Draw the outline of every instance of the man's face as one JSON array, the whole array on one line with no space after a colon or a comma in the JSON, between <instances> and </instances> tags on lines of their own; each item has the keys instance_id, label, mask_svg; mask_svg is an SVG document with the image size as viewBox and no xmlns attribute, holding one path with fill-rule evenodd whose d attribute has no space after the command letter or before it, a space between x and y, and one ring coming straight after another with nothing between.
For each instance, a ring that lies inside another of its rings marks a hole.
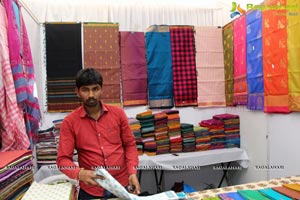
<instances>
[{"instance_id":1,"label":"man's face","mask_svg":"<svg viewBox=\"0 0 300 200\"><path fill-rule=\"evenodd\" d=\"M77 95L82 101L85 106L90 107L94 107L98 105L99 103L100 98L102 93L102 89L100 85L99 84L96 84L92 85L82 86L78 89L76 89Z\"/></svg>"}]
</instances>

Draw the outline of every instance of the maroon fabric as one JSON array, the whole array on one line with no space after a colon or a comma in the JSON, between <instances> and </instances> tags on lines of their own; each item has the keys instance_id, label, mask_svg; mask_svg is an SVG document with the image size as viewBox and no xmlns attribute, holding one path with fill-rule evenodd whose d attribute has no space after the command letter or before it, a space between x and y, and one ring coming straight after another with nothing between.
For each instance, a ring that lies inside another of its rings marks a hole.
<instances>
[{"instance_id":1,"label":"maroon fabric","mask_svg":"<svg viewBox=\"0 0 300 200\"><path fill-rule=\"evenodd\" d=\"M172 53L172 60L173 78L174 94L175 106L197 106L197 83L196 70L195 53L195 49L194 30L193 26L170 26L171 47Z\"/></svg>"},{"instance_id":2,"label":"maroon fabric","mask_svg":"<svg viewBox=\"0 0 300 200\"><path fill-rule=\"evenodd\" d=\"M121 62L122 89L123 106L146 105L148 101L147 98L147 72L146 55L144 33L142 32L128 32L122 31L124 32L120 32L120 40Z\"/></svg>"},{"instance_id":3,"label":"maroon fabric","mask_svg":"<svg viewBox=\"0 0 300 200\"><path fill-rule=\"evenodd\" d=\"M215 115L214 114L213 119L221 120L232 119L238 119L239 117L239 115L230 114L224 113L225 114L221 114Z\"/></svg>"}]
</instances>

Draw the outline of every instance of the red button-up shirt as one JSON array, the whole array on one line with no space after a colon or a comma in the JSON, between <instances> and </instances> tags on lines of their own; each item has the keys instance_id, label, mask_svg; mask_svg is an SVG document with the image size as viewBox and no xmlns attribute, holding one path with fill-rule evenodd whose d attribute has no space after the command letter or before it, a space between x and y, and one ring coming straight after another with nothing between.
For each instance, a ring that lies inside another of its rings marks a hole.
<instances>
[{"instance_id":1,"label":"red button-up shirt","mask_svg":"<svg viewBox=\"0 0 300 200\"><path fill-rule=\"evenodd\" d=\"M99 119L95 120L88 116L82 105L64 118L60 131L60 137L57 160L58 168L69 177L73 179L77 179L80 168L94 170L99 167L105 167L114 178L115 178L124 186L128 185L128 176L131 174L136 174L136 167L138 164L138 156L134 136L130 128L127 117L123 110L118 107L109 105L102 103L103 112ZM104 189L101 187L93 186L89 186L80 180L80 187L89 194L96 196L102 196ZM77 149L79 167L74 164L73 159L73 155L74 149Z\"/></svg>"}]
</instances>

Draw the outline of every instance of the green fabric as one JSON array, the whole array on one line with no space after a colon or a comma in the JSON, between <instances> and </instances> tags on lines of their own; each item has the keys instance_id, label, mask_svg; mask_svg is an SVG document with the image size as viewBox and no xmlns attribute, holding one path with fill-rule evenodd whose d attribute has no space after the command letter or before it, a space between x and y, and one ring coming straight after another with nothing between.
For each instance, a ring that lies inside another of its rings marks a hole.
<instances>
[{"instance_id":1,"label":"green fabric","mask_svg":"<svg viewBox=\"0 0 300 200\"><path fill-rule=\"evenodd\" d=\"M204 198L201 200L222 200L218 197L209 197L208 198Z\"/></svg>"},{"instance_id":2,"label":"green fabric","mask_svg":"<svg viewBox=\"0 0 300 200\"><path fill-rule=\"evenodd\" d=\"M259 192L255 190L238 190L238 193L242 195L245 199L250 200L270 200L270 199L263 195Z\"/></svg>"},{"instance_id":3,"label":"green fabric","mask_svg":"<svg viewBox=\"0 0 300 200\"><path fill-rule=\"evenodd\" d=\"M233 96L234 89L233 85L234 85L233 79L234 81L233 72L233 64L234 60L233 49L233 25L231 21L230 23L223 27L223 39L224 57L224 61L225 81L225 89L226 105L228 106L232 106L233 104Z\"/></svg>"}]
</instances>

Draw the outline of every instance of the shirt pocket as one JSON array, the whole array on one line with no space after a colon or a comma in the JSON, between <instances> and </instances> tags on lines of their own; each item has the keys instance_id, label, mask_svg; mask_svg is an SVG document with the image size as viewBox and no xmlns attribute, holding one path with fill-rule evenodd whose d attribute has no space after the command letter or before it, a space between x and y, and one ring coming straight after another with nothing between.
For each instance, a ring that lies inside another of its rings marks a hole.
<instances>
[{"instance_id":1,"label":"shirt pocket","mask_svg":"<svg viewBox=\"0 0 300 200\"><path fill-rule=\"evenodd\" d=\"M116 125L117 126L108 127L106 133L106 137L108 142L112 144L119 144L123 143L121 141L121 134L120 127Z\"/></svg>"}]
</instances>

